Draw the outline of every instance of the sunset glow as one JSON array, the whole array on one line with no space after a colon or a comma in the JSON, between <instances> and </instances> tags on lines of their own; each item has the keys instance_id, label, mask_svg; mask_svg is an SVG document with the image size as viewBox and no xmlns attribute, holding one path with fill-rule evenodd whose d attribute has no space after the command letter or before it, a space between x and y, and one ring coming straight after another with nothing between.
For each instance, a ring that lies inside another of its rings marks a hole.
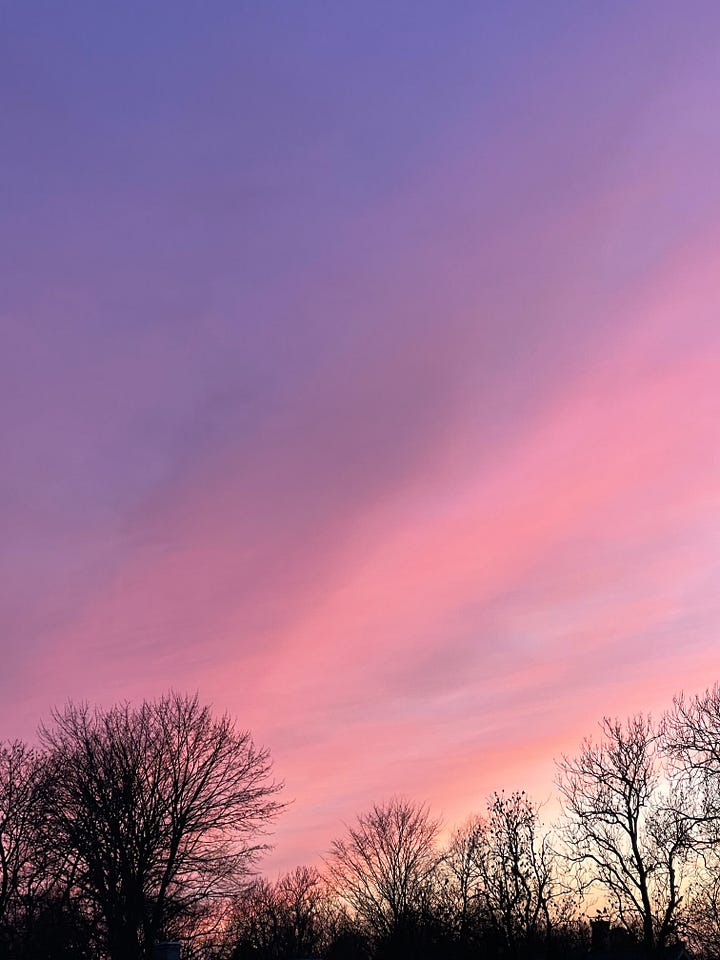
<instances>
[{"instance_id":1,"label":"sunset glow","mask_svg":"<svg viewBox=\"0 0 720 960\"><path fill-rule=\"evenodd\" d=\"M554 758L575 748L602 716L663 710L678 690L697 691L720 679L720 214L719 7L698 3L696 16L668 4L396 4L330 4L16 5L2 14L3 161L0 539L0 738L32 737L40 719L69 698L104 704L180 689L229 712L269 750L291 806L277 822L267 872L318 861L341 826L369 804L397 794L416 797L451 824L480 809L492 789L526 789L541 803L553 793Z\"/></svg>"}]
</instances>

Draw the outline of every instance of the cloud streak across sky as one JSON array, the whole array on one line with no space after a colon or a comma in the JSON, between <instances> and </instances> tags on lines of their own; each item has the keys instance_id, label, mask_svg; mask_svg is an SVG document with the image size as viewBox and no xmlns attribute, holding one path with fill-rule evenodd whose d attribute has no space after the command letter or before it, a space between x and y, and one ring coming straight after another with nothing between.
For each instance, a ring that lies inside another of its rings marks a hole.
<instances>
[{"instance_id":1,"label":"cloud streak across sky","mask_svg":"<svg viewBox=\"0 0 720 960\"><path fill-rule=\"evenodd\" d=\"M6 7L0 55L6 136L3 163L1 408L0 715L3 736L31 736L38 719L69 697L103 703L189 688L239 718L271 751L294 804L278 827L271 869L316 859L345 821L369 803L400 791L430 801L451 821L467 815L496 786L551 792L553 756L574 746L602 714L661 708L678 688L695 689L717 680L720 579L720 199L715 6L698 4L694 16L655 3L581 10L575 5L355 5L129 4L113 11L79 3L62 12L42 3Z\"/></svg>"}]
</instances>

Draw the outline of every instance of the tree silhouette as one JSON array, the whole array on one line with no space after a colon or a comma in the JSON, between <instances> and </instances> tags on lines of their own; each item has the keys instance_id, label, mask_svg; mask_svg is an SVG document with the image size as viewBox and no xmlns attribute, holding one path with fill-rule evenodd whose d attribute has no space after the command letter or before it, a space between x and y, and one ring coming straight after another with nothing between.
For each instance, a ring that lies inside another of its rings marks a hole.
<instances>
[{"instance_id":1,"label":"tree silhouette","mask_svg":"<svg viewBox=\"0 0 720 960\"><path fill-rule=\"evenodd\" d=\"M633 933L638 929L647 956L659 955L673 934L681 899L685 867L692 858L691 824L683 812L681 785L674 786L662 761L662 739L650 719L639 715L624 723L606 718L601 722L602 738L597 744L586 738L577 758L560 761L558 783L565 810L566 857L583 868L587 883L600 886L613 905L622 924Z\"/></svg>"},{"instance_id":2,"label":"tree silhouette","mask_svg":"<svg viewBox=\"0 0 720 960\"><path fill-rule=\"evenodd\" d=\"M0 942L8 943L19 936L28 926L41 898L48 892L56 876L52 856L49 847L45 820L47 773L42 755L19 740L0 745Z\"/></svg>"},{"instance_id":3,"label":"tree silhouette","mask_svg":"<svg viewBox=\"0 0 720 960\"><path fill-rule=\"evenodd\" d=\"M553 895L549 846L547 836L540 833L537 808L524 792L494 793L488 802L487 818L480 822L475 851L481 881L478 893L488 919L499 934L509 955L516 956L525 948L534 949L548 938L550 929L550 902Z\"/></svg>"},{"instance_id":4,"label":"tree silhouette","mask_svg":"<svg viewBox=\"0 0 720 960\"><path fill-rule=\"evenodd\" d=\"M86 706L70 705L53 715L54 725L40 731L56 787L49 798L48 816L58 842L72 862L72 882L97 917L103 946L112 960L133 960L148 956L155 942L172 931L173 921L209 898L225 896L235 890L262 848L257 834L279 810L275 797L279 786L271 781L268 752L256 748L247 732L237 731L228 716L216 718L194 698L172 694L136 707L126 704L92 712Z\"/></svg>"},{"instance_id":5,"label":"tree silhouette","mask_svg":"<svg viewBox=\"0 0 720 960\"><path fill-rule=\"evenodd\" d=\"M411 937L423 913L439 857L435 846L440 823L429 815L428 808L404 799L395 798L383 805L376 805L368 812L358 817L356 825L348 828L346 836L333 842L327 864L330 877L335 890L351 907L376 938L397 945Z\"/></svg>"}]
</instances>

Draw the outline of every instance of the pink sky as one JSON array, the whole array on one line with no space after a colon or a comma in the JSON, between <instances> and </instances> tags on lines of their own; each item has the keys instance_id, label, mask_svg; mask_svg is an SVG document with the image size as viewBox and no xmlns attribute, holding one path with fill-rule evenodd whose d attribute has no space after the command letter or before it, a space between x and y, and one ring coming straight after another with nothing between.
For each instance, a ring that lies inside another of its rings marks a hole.
<instances>
[{"instance_id":1,"label":"pink sky","mask_svg":"<svg viewBox=\"0 0 720 960\"><path fill-rule=\"evenodd\" d=\"M653 8L550 15L458 12L456 20L432 12L373 31L373 9L243 17L222 3L196 48L192 22L166 37L161 17L145 27L165 47L138 46L131 26L84 11L87 48L71 26L36 22L18 9L14 25L12 203L4 250L11 268L1 311L2 545L0 549L1 737L32 736L39 720L70 697L100 703L156 696L170 687L198 692L269 747L292 805L277 824L268 872L316 860L347 822L371 803L402 793L427 802L451 824L482 808L492 789L526 789L540 802L552 795L555 757L574 749L602 716L663 709L678 690L700 690L720 678L720 186L716 172L720 130L714 98L720 71L703 25Z\"/></svg>"}]
</instances>

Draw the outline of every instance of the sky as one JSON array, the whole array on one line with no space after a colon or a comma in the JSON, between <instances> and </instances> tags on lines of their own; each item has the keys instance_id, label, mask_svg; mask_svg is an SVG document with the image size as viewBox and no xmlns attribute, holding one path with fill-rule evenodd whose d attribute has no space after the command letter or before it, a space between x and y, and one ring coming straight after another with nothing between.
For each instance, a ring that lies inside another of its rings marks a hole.
<instances>
[{"instance_id":1,"label":"sky","mask_svg":"<svg viewBox=\"0 0 720 960\"><path fill-rule=\"evenodd\" d=\"M0 5L0 739L33 738L39 721L69 698L102 705L195 690L269 749L291 805L276 825L268 873L316 861L359 812L396 794L426 802L450 825L477 811L493 789L526 789L541 803L553 796L554 758L576 749L602 716L662 711L680 689L695 693L720 679L720 117L719 7L714 3L245 2L65 3L11 0Z\"/></svg>"}]
</instances>

